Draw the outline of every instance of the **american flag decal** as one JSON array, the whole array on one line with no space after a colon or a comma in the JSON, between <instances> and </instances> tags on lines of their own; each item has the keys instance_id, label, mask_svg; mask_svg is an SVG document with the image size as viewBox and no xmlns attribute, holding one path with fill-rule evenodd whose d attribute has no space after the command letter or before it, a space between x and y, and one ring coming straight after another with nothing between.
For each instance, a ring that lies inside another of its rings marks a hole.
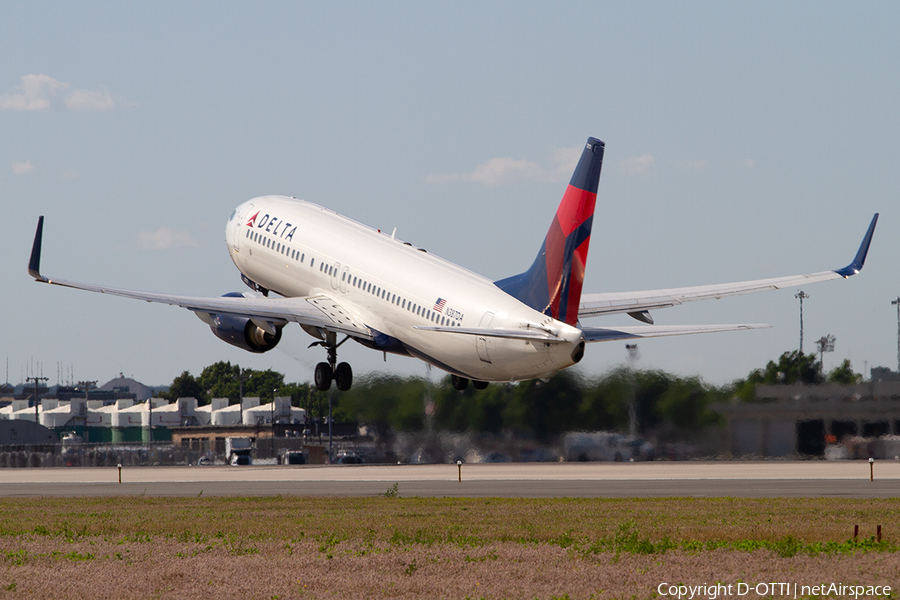
<instances>
[{"instance_id":1,"label":"american flag decal","mask_svg":"<svg viewBox=\"0 0 900 600\"><path fill-rule=\"evenodd\" d=\"M442 312L442 311L446 304L446 300L441 298L438 298L433 308L434 311L439 313Z\"/></svg>"}]
</instances>

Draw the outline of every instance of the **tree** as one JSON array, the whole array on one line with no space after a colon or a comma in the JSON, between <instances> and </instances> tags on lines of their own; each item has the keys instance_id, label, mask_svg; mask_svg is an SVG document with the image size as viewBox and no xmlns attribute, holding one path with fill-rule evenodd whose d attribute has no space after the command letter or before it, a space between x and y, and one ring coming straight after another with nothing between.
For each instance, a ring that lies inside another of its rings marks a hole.
<instances>
[{"instance_id":1,"label":"tree","mask_svg":"<svg viewBox=\"0 0 900 600\"><path fill-rule=\"evenodd\" d=\"M770 385L775 385L801 383L809 385L817 385L825 382L821 363L817 361L815 354L805 355L796 350L783 353L779 358L777 363L773 361L769 361L764 369L758 369L752 372L746 379L737 381L733 384L734 394L744 401L753 401L755 397L755 389L757 384Z\"/></svg>"},{"instance_id":2,"label":"tree","mask_svg":"<svg viewBox=\"0 0 900 600\"><path fill-rule=\"evenodd\" d=\"M855 373L853 370L849 359L845 359L841 364L829 373L827 379L828 383L847 385L857 384L862 381L863 377L862 374Z\"/></svg>"},{"instance_id":3,"label":"tree","mask_svg":"<svg viewBox=\"0 0 900 600\"><path fill-rule=\"evenodd\" d=\"M283 374L268 369L264 371L256 371L251 369L247 369L243 371L245 375L244 392L244 396L255 396L260 398L262 402L271 401L275 396L288 395L281 392L285 386Z\"/></svg>"},{"instance_id":4,"label":"tree","mask_svg":"<svg viewBox=\"0 0 900 600\"><path fill-rule=\"evenodd\" d=\"M398 431L418 431L424 427L424 411L425 381L418 378L403 378L393 375L378 375L361 377L349 391L336 395L334 410L335 421L357 421L371 425L382 431L392 429Z\"/></svg>"},{"instance_id":5,"label":"tree","mask_svg":"<svg viewBox=\"0 0 900 600\"><path fill-rule=\"evenodd\" d=\"M169 400L174 402L179 398L185 398L189 397L197 399L199 405L208 404L209 399L199 381L192 376L188 371L185 371L173 380L168 392L164 396Z\"/></svg>"},{"instance_id":6,"label":"tree","mask_svg":"<svg viewBox=\"0 0 900 600\"><path fill-rule=\"evenodd\" d=\"M698 377L684 378L675 377L670 383L667 389L658 400L658 411L663 421L672 423L682 430L695 430L718 423L720 416L709 408L711 403L718 400L724 400L724 394L706 387Z\"/></svg>"},{"instance_id":7,"label":"tree","mask_svg":"<svg viewBox=\"0 0 900 600\"><path fill-rule=\"evenodd\" d=\"M239 400L241 388L239 378L241 371L239 365L233 365L229 362L220 361L205 368L198 379L203 389L208 393L211 398L228 398L232 403Z\"/></svg>"},{"instance_id":8,"label":"tree","mask_svg":"<svg viewBox=\"0 0 900 600\"><path fill-rule=\"evenodd\" d=\"M585 386L582 396L582 401L578 413L579 429L590 431L626 430L629 424L628 407L632 392L630 369L620 368L606 374L599 379Z\"/></svg>"}]
</instances>

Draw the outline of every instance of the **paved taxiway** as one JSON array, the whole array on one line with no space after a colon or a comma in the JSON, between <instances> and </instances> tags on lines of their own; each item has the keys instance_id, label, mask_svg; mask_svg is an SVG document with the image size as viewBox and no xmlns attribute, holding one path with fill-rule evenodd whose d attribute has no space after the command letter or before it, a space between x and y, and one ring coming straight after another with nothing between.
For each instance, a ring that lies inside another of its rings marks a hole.
<instances>
[{"instance_id":1,"label":"paved taxiway","mask_svg":"<svg viewBox=\"0 0 900 600\"><path fill-rule=\"evenodd\" d=\"M91 468L0 469L0 496L91 496L124 495L182 496L213 495L305 495L366 496L383 494L397 482L400 496L463 497L706 497L900 497L900 461L879 461L874 464L875 480L869 480L869 464L865 461L781 461L777 462L707 462L467 464L463 465L461 483L456 465L286 466L124 467L119 485L117 467Z\"/></svg>"}]
</instances>

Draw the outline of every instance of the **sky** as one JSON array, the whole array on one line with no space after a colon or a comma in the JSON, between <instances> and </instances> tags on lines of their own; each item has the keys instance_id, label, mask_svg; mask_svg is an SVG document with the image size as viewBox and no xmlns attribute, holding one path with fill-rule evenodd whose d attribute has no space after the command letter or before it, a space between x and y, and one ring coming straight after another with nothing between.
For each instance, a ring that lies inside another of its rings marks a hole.
<instances>
[{"instance_id":1,"label":"sky","mask_svg":"<svg viewBox=\"0 0 900 600\"><path fill-rule=\"evenodd\" d=\"M308 381L324 354L298 326L290 325L279 348L257 356L222 343L188 310L37 284L25 272L38 215L45 215L42 272L47 276L151 291L210 296L246 290L225 249L224 226L234 207L255 196L279 194L301 197L386 231L495 280L525 271L538 251L584 142L592 135L607 143L584 285L585 292L642 290L728 282L838 269L850 263L874 212L882 213L865 268L858 276L804 287L804 351L828 333L836 338L835 351L824 356L826 370L848 359L859 373L876 365L897 369L898 211L900 140L900 3L890 2L428 2L7 2L0 28L0 198L8 227L0 238L4 320L0 348L12 384L42 374L50 385L85 380L105 382L121 373L149 385L166 385L185 369L195 375L217 360L284 373L287 381ZM684 305L652 313L657 324L769 323L772 329L641 340L637 365L725 385L800 345L796 289ZM344 344L338 358L352 363L357 378L371 372L429 376L424 363ZM624 341L590 345L576 371L594 378L627 361ZM638 324L625 315L586 320L588 326Z\"/></svg>"}]
</instances>

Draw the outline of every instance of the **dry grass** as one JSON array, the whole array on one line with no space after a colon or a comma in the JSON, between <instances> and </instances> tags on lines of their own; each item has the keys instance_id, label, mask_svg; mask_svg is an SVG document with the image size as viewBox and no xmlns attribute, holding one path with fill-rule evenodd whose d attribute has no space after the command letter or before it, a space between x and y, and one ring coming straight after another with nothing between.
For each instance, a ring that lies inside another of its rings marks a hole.
<instances>
[{"instance_id":1,"label":"dry grass","mask_svg":"<svg viewBox=\"0 0 900 600\"><path fill-rule=\"evenodd\" d=\"M659 583L795 582L810 585L826 582L900 586L900 555L896 532L900 500L778 499L568 499L564 500L372 498L133 498L0 499L0 598L528 598L642 598L654 596ZM857 523L866 538L882 523L886 539L881 543L846 543Z\"/></svg>"}]
</instances>

